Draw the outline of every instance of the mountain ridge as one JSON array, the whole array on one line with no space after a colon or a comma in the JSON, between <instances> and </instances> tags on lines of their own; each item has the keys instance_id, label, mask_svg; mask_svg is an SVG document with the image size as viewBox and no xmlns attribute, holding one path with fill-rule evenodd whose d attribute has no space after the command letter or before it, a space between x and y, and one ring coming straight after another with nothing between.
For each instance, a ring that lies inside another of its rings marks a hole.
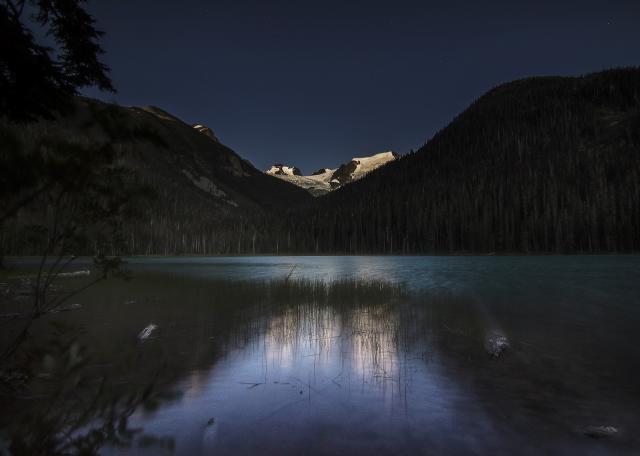
<instances>
[{"instance_id":1,"label":"mountain ridge","mask_svg":"<svg viewBox=\"0 0 640 456\"><path fill-rule=\"evenodd\" d=\"M277 177L307 190L314 196L322 196L338 188L361 178L368 173L390 162L399 158L399 154L392 151L386 151L369 156L359 157L355 157L335 168L322 168L309 175L303 175L299 168L278 163L271 166L265 173Z\"/></svg>"},{"instance_id":2,"label":"mountain ridge","mask_svg":"<svg viewBox=\"0 0 640 456\"><path fill-rule=\"evenodd\" d=\"M326 219L341 220L339 227L326 235L328 228L318 216L312 227L298 228L319 233L312 242L305 241L304 249L353 253L407 253L522 252L555 253L640 251L640 208L640 67L609 70L575 77L552 77L526 78L499 85L482 95L416 152L407 155L328 195L316 213Z\"/></svg>"},{"instance_id":3,"label":"mountain ridge","mask_svg":"<svg viewBox=\"0 0 640 456\"><path fill-rule=\"evenodd\" d=\"M52 120L44 120L21 127L9 124L0 124L3 135L10 137L26 151L46 147L48 143L79 144L85 147L98 147L108 143L122 151L124 163L138 174L142 182L154 188L157 198L147 206L142 222L132 222L128 229L131 234L129 249L144 254L210 251L237 252L237 234L248 226L259 225L255 220L277 212L283 207L289 208L306 204L311 197L306 191L282 181L267 176L223 144L171 114L155 106L137 107L123 107L81 97L75 100L75 109L72 114ZM5 253L30 253L21 251L21 229L19 223L6 227L1 240Z\"/></svg>"},{"instance_id":4,"label":"mountain ridge","mask_svg":"<svg viewBox=\"0 0 640 456\"><path fill-rule=\"evenodd\" d=\"M292 167L281 176L267 175L214 139L157 107L126 108L79 98L80 107L72 117L32 124L21 129L1 124L2 132L27 147L39 147L39 138L43 136L89 144L109 143L127 152L127 162L158 190L158 200L147 208L145 219L128 227L127 252L141 254L325 254L587 253L640 251L640 105L640 68L624 68L574 77L529 78L506 83L487 91L415 152L394 159L375 169L367 168L366 157L354 158L363 174L354 180L353 163L343 171L349 182L317 199L287 179L311 179L310 185L329 185L340 168L319 170L310 176L296 175ZM0 242L6 254L20 253L20 226L3 227Z\"/></svg>"}]
</instances>

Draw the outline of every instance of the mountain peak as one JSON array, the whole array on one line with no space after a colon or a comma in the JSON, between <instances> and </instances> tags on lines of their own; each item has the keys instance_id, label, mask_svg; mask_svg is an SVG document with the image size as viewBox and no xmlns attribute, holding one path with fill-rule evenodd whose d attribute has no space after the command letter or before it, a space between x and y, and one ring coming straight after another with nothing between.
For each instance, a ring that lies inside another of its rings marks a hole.
<instances>
[{"instance_id":1,"label":"mountain peak","mask_svg":"<svg viewBox=\"0 0 640 456\"><path fill-rule=\"evenodd\" d=\"M301 170L294 166L289 166L281 164L273 164L269 170L265 171L267 175L268 174L272 175L293 176L301 176L302 174Z\"/></svg>"},{"instance_id":2,"label":"mountain peak","mask_svg":"<svg viewBox=\"0 0 640 456\"><path fill-rule=\"evenodd\" d=\"M204 125L200 124L195 124L191 126L201 133L208 137L217 142L219 142L219 140L215 135L213 131L208 127Z\"/></svg>"},{"instance_id":3,"label":"mountain peak","mask_svg":"<svg viewBox=\"0 0 640 456\"><path fill-rule=\"evenodd\" d=\"M399 158L399 154L392 151L386 151L369 156L361 157L354 157L351 161L340 166L333 174L333 180L336 180L341 185L357 180L374 170L390 162Z\"/></svg>"},{"instance_id":4,"label":"mountain peak","mask_svg":"<svg viewBox=\"0 0 640 456\"><path fill-rule=\"evenodd\" d=\"M265 173L278 177L305 189L315 196L324 194L343 185L358 179L389 162L399 158L398 154L392 151L386 151L369 156L352 158L349 162L343 164L337 168L322 168L307 176L303 176L299 169L295 167L278 164L274 165Z\"/></svg>"}]
</instances>

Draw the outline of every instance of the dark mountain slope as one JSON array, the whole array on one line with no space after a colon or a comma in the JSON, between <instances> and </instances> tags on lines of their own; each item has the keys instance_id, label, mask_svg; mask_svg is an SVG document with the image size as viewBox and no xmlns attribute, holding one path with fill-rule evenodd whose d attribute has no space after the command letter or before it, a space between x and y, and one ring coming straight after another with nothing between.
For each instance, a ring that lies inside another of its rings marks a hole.
<instances>
[{"instance_id":1,"label":"dark mountain slope","mask_svg":"<svg viewBox=\"0 0 640 456\"><path fill-rule=\"evenodd\" d=\"M640 69L620 69L575 78L553 77L525 79L503 85L485 94L418 151L373 172L361 180L319 199L320 205L306 226L297 230L307 238L298 238L297 249L310 251L377 252L591 252L640 250Z\"/></svg>"},{"instance_id":2,"label":"dark mountain slope","mask_svg":"<svg viewBox=\"0 0 640 456\"><path fill-rule=\"evenodd\" d=\"M158 199L146 209L144 221L126 228L128 251L141 254L290 253L623 252L640 251L640 69L620 69L574 78L533 78L502 85L484 95L416 152L409 154L328 195L313 199L306 191L257 170L222 144L157 108L122 108L83 99L74 117L14 130L12 134L28 147L44 136L85 144L110 143L124 151L127 163L158 191ZM0 242L6 253L23 253L16 241L19 228L6 226Z\"/></svg>"},{"instance_id":3,"label":"dark mountain slope","mask_svg":"<svg viewBox=\"0 0 640 456\"><path fill-rule=\"evenodd\" d=\"M252 250L255 229L249 230L248 226L260 227L282 208L290 208L306 204L311 198L307 192L290 184L266 175L241 158L230 149L173 116L157 108L126 108L86 99L78 99L74 114L54 121L44 121L22 126L2 125L3 134L10 135L27 150L46 146L47 143L78 144L97 149L104 144L109 144L121 151L125 163L138 172L142 181L155 189L156 197L145 209L144 221L127 227L129 250L136 253L213 253ZM20 223L6 227L0 240L5 253L27 253L19 240Z\"/></svg>"},{"instance_id":4,"label":"dark mountain slope","mask_svg":"<svg viewBox=\"0 0 640 456\"><path fill-rule=\"evenodd\" d=\"M182 188L190 190L199 189L210 200L220 205L252 210L277 208L282 204L295 204L304 203L309 199L305 193L266 176L227 147L157 107L133 108L122 108L90 100L89 105L96 122L107 134L111 142L118 142L132 149L130 156L139 159L134 163L157 177L179 183Z\"/></svg>"}]
</instances>

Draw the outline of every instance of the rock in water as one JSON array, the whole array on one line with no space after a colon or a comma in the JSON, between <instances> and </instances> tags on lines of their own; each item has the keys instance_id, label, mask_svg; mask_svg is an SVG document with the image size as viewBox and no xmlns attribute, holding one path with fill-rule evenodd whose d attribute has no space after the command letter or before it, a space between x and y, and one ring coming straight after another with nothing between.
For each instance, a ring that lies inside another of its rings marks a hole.
<instances>
[{"instance_id":1,"label":"rock in water","mask_svg":"<svg viewBox=\"0 0 640 456\"><path fill-rule=\"evenodd\" d=\"M592 438L606 438L615 437L619 432L617 428L613 426L588 426L584 431L585 435Z\"/></svg>"},{"instance_id":2,"label":"rock in water","mask_svg":"<svg viewBox=\"0 0 640 456\"><path fill-rule=\"evenodd\" d=\"M145 327L138 335L138 339L143 340L147 339L150 337L154 330L155 330L159 327L158 326L152 323L151 323Z\"/></svg>"},{"instance_id":3,"label":"rock in water","mask_svg":"<svg viewBox=\"0 0 640 456\"><path fill-rule=\"evenodd\" d=\"M491 332L486 335L485 340L485 348L487 352L491 357L498 358L510 345L509 341L506 336L497 332Z\"/></svg>"}]
</instances>

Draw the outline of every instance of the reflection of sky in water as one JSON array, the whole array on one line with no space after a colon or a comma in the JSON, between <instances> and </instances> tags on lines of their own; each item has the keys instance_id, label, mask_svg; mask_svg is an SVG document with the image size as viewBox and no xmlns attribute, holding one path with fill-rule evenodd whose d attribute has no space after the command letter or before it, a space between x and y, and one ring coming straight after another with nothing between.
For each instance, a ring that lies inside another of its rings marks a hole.
<instances>
[{"instance_id":1,"label":"reflection of sky in water","mask_svg":"<svg viewBox=\"0 0 640 456\"><path fill-rule=\"evenodd\" d=\"M504 329L515 344L506 362L528 370L523 378L518 370L502 372L513 378L492 377L493 361L484 360L483 388L496 386L496 391L478 390L476 373L466 365L466 351L456 360L421 333L408 345L402 335L412 327L412 321L389 308L382 311L371 305L339 310L324 306L296 306L271 314L236 341L222 359L217 359L211 367L185 372L179 387L185 396L137 422L152 434L177 437L177 454L298 454L311 448L318 453L366 454L391 453L464 454L471 452L496 454L496 450L517 448L521 454L536 454L548 450L547 435L555 435L558 454L598 454L612 450L606 444L593 444L574 428L592 421L571 421L594 410L595 424L638 423L629 412L638 396L621 368L638 373L637 325L640 320L640 280L640 256L466 257L299 257L131 258L130 267L148 281L150 288L139 290L140 295L159 293L156 302L189 318L188 301L175 308L181 297L204 300L201 316L206 320L209 298L215 302L215 292L197 290L209 277L235 280L285 278L291 271L294 278L325 279L367 278L406 283L412 289L445 290L463 301L446 320L452 333L467 320L468 330L476 325ZM522 393L528 396L528 405L549 407L550 421L534 422L520 401ZM519 414L502 414L509 408L492 407L504 399L500 394L511 395L507 401ZM583 395L569 406L554 404L572 397L574 390ZM411 303L424 311L430 307L428 299ZM122 302L130 299L125 288L120 289ZM160 288L155 273L167 276ZM607 397L615 398L615 407L608 406ZM442 312L455 302L447 300ZM470 341L476 347L482 340Z\"/></svg>"},{"instance_id":2,"label":"reflection of sky in water","mask_svg":"<svg viewBox=\"0 0 640 456\"><path fill-rule=\"evenodd\" d=\"M376 312L375 307L352 311L348 316L326 307L305 306L273 317L266 322L263 333L252 340L244 347L236 349L209 371L198 370L189 374L182 384L186 394L180 400L145 420L145 431L157 434L171 434L177 437L176 454L298 454L308 450L322 452L322 446L334 453L357 451L363 454L381 449L391 450L403 439L404 448L420 448L421 444L440 445L444 449L472 449L476 439L490 439L496 436L478 401L454 381L448 380L435 360L427 361L422 354L403 350L399 343L399 322L395 314ZM454 421L459 425L474 426L474 438L451 427ZM207 427L206 422L213 417L216 423Z\"/></svg>"}]
</instances>

